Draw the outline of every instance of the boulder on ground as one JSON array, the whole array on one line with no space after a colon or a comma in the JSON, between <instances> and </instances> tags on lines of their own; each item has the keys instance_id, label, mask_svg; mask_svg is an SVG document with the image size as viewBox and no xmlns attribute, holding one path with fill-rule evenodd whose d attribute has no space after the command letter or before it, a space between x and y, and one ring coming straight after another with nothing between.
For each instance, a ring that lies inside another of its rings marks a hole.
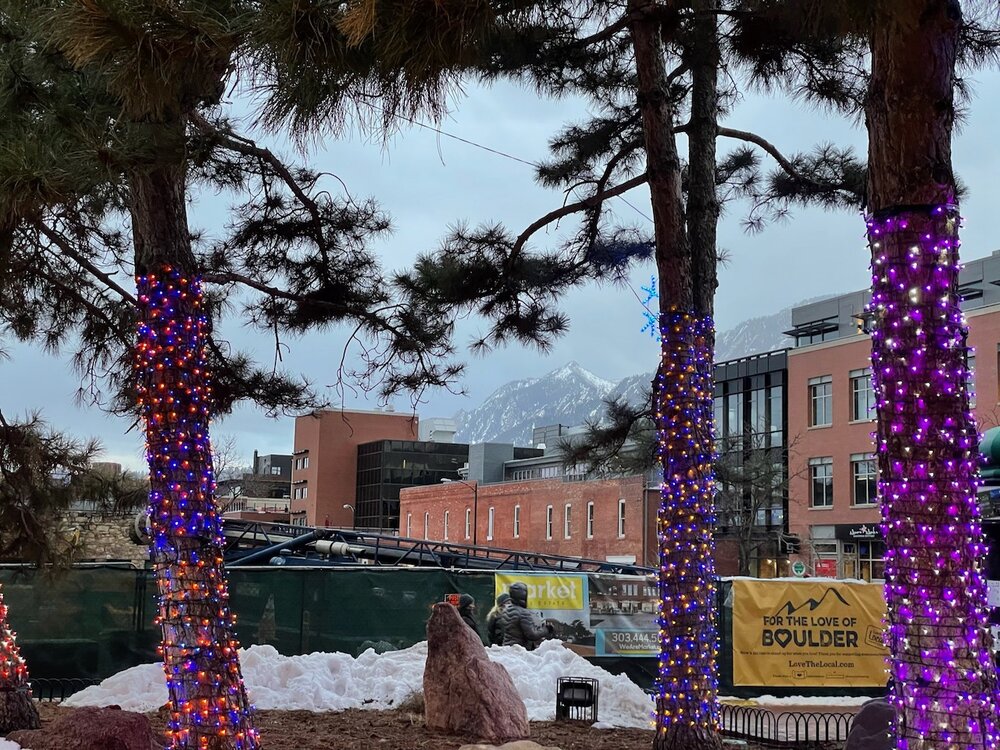
<instances>
[{"instance_id":1,"label":"boulder on ground","mask_svg":"<svg viewBox=\"0 0 1000 750\"><path fill-rule=\"evenodd\" d=\"M464 623L455 607L447 603L434 604L427 627L428 645L423 681L426 727L432 730L484 740L494 744L528 737L530 732L526 708L505 668L489 659L480 638Z\"/></svg>"},{"instance_id":2,"label":"boulder on ground","mask_svg":"<svg viewBox=\"0 0 1000 750\"><path fill-rule=\"evenodd\" d=\"M163 746L145 715L114 708L88 708L78 708L67 715L54 720L51 724L41 729L16 731L9 734L8 739L32 750L122 750L162 750Z\"/></svg>"},{"instance_id":3,"label":"boulder on ground","mask_svg":"<svg viewBox=\"0 0 1000 750\"><path fill-rule=\"evenodd\" d=\"M894 708L886 699L874 699L863 704L854 719L845 746L845 750L894 750L896 746L896 739L894 725L896 713Z\"/></svg>"}]
</instances>

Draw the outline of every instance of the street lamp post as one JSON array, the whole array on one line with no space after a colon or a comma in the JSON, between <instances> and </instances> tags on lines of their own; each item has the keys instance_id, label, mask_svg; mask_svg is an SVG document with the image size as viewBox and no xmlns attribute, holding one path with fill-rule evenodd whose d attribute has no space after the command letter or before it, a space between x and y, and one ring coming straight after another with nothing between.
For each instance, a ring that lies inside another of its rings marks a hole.
<instances>
[{"instance_id":1,"label":"street lamp post","mask_svg":"<svg viewBox=\"0 0 1000 750\"><path fill-rule=\"evenodd\" d=\"M457 483L465 485L473 490L474 503L473 508L473 546L477 546L478 536L478 482L471 484L463 480L457 480L442 478L440 483Z\"/></svg>"},{"instance_id":2,"label":"street lamp post","mask_svg":"<svg viewBox=\"0 0 1000 750\"><path fill-rule=\"evenodd\" d=\"M354 505L348 504L343 504L342 508L351 510L352 516L352 528L356 528L356 511Z\"/></svg>"}]
</instances>

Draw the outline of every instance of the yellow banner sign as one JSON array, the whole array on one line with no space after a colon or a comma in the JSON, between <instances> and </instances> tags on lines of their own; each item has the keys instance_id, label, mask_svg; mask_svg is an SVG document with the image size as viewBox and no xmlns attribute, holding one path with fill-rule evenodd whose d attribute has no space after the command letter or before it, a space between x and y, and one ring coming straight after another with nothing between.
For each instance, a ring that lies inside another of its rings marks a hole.
<instances>
[{"instance_id":1,"label":"yellow banner sign","mask_svg":"<svg viewBox=\"0 0 1000 750\"><path fill-rule=\"evenodd\" d=\"M825 687L884 687L887 679L885 660L888 653L883 641L883 622L886 610L881 586L872 584L775 580L771 581L735 579L733 585L733 684L752 686Z\"/></svg>"},{"instance_id":2,"label":"yellow banner sign","mask_svg":"<svg viewBox=\"0 0 1000 750\"><path fill-rule=\"evenodd\" d=\"M498 573L494 577L496 595L508 591L510 584L517 582L524 583L528 589L528 609L550 611L585 610L587 603L587 580L586 576L576 574L556 575L525 573Z\"/></svg>"}]
</instances>

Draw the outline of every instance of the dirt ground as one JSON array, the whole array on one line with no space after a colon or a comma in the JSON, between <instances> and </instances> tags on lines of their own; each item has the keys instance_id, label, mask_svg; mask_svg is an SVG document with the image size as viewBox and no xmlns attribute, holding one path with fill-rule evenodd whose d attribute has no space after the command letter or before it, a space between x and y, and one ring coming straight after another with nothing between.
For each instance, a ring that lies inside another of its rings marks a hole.
<instances>
[{"instance_id":1,"label":"dirt ground","mask_svg":"<svg viewBox=\"0 0 1000 750\"><path fill-rule=\"evenodd\" d=\"M425 728L422 712L404 707L393 711L374 711L353 709L341 712L319 713L304 711L258 711L258 722L265 750L456 750L463 745L475 742L475 738L454 737L429 731ZM563 750L651 750L653 738L653 731L633 729L597 730L582 722L531 722L531 739L543 746L557 747ZM75 709L42 702L40 709L43 727L54 718ZM163 729L163 714L150 714L150 719L158 729Z\"/></svg>"}]
</instances>

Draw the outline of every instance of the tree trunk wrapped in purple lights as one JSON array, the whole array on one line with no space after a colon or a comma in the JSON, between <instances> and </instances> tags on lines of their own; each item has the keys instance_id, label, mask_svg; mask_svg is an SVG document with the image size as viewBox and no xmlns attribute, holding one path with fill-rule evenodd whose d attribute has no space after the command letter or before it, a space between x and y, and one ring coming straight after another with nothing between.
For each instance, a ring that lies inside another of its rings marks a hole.
<instances>
[{"instance_id":1,"label":"tree trunk wrapped in purple lights","mask_svg":"<svg viewBox=\"0 0 1000 750\"><path fill-rule=\"evenodd\" d=\"M876 317L872 361L879 413L877 438L886 556L886 587L894 701L900 714L900 749L994 748L997 739L996 682L986 621L986 583L980 567L985 552L977 498L977 432L968 397L964 319L958 303L958 214L952 206L910 210L868 222L873 259L873 292L871 308Z\"/></svg>"},{"instance_id":2,"label":"tree trunk wrapped in purple lights","mask_svg":"<svg viewBox=\"0 0 1000 750\"><path fill-rule=\"evenodd\" d=\"M717 645L712 530L714 519L712 400L714 333L712 319L679 312L667 312L660 316L662 359L655 379L656 411L660 458L663 466L663 490L657 525L659 550L660 638L656 746L667 748L706 748L719 746L716 663Z\"/></svg>"},{"instance_id":3,"label":"tree trunk wrapped in purple lights","mask_svg":"<svg viewBox=\"0 0 1000 750\"><path fill-rule=\"evenodd\" d=\"M170 704L168 732L173 748L188 750L255 750L260 746L241 674L223 564L221 524L214 501L214 481L208 428L211 392L203 353L207 323L199 281L168 265L158 272L137 278L140 319L137 350L137 375L140 402L146 422L147 456L150 468L152 557L160 597L158 619L164 637L161 646Z\"/></svg>"},{"instance_id":4,"label":"tree trunk wrapped in purple lights","mask_svg":"<svg viewBox=\"0 0 1000 750\"><path fill-rule=\"evenodd\" d=\"M964 320L959 305L959 221L951 159L955 70L961 19L961 6L954 0L901 0L878 5L871 37L872 69L866 113L869 136L869 240L872 254L874 326L872 368L877 397L879 485L886 545L886 594L893 702L899 714L898 747L902 750L993 750L997 745L997 684L986 621L986 588L980 566L985 552L977 502L976 426L969 408Z\"/></svg>"}]
</instances>

